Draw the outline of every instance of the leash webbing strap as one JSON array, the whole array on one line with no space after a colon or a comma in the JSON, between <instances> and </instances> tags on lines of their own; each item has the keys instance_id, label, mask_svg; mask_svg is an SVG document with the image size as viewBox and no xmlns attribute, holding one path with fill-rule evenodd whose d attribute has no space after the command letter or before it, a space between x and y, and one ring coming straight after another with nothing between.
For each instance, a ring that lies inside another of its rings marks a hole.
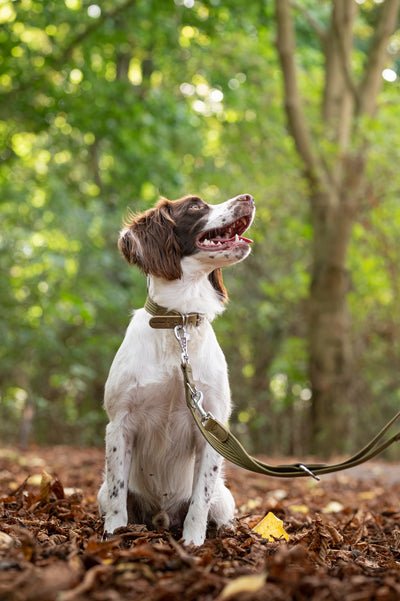
<instances>
[{"instance_id":1,"label":"leash webbing strap","mask_svg":"<svg viewBox=\"0 0 400 601\"><path fill-rule=\"evenodd\" d=\"M354 467L371 459L386 449L393 443L400 440L400 432L386 440L381 442L385 434L389 429L400 417L400 411L395 415L374 438L373 440L357 453L346 460L336 464L307 464L269 465L249 455L234 435L222 424L209 413L206 418L200 418L197 412L197 407L193 405L191 390L195 389L191 368L188 363L182 363L181 367L184 375L186 402L197 426L209 444L221 455L233 463L248 470L270 476L286 478L312 476L318 479L319 475L340 471Z\"/></svg>"},{"instance_id":2,"label":"leash webbing strap","mask_svg":"<svg viewBox=\"0 0 400 601\"><path fill-rule=\"evenodd\" d=\"M346 460L335 464L307 464L269 465L248 454L237 438L221 423L212 415L204 411L201 405L202 394L195 386L186 346L187 342L185 327L189 325L198 326L203 320L205 315L197 313L182 314L177 311L170 311L166 308L159 305L148 296L145 305L146 311L152 315L148 325L154 328L163 328L173 329L183 351L181 367L183 372L186 401L188 407L199 430L210 445L223 457L242 468L269 476L286 478L311 476L319 480L319 475L345 470L361 464L371 459L382 452L392 444L400 439L400 432L383 441L384 436L389 429L400 417L400 410L368 444L357 453Z\"/></svg>"}]
</instances>

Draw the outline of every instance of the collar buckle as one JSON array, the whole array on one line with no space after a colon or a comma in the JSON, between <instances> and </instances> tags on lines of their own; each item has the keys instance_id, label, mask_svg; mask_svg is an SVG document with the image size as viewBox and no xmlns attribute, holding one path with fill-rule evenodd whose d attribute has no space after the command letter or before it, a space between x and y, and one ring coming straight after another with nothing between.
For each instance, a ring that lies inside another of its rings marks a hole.
<instances>
[{"instance_id":1,"label":"collar buckle","mask_svg":"<svg viewBox=\"0 0 400 601\"><path fill-rule=\"evenodd\" d=\"M146 311L152 315L149 321L150 326L156 329L173 329L177 326L187 327L190 326L198 327L203 321L206 315L199 313L190 313L184 314L175 310L168 311L168 309L157 304L149 297L147 297L144 307Z\"/></svg>"}]
</instances>

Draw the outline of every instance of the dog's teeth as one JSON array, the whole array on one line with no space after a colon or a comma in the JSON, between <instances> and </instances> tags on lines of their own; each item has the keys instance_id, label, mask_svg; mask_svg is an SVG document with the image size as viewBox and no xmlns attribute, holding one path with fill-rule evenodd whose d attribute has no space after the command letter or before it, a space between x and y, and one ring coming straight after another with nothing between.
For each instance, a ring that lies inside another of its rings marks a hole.
<instances>
[{"instance_id":1,"label":"dog's teeth","mask_svg":"<svg viewBox=\"0 0 400 601\"><path fill-rule=\"evenodd\" d=\"M239 241L239 237L237 233L235 236L235 242L238 242Z\"/></svg>"}]
</instances>

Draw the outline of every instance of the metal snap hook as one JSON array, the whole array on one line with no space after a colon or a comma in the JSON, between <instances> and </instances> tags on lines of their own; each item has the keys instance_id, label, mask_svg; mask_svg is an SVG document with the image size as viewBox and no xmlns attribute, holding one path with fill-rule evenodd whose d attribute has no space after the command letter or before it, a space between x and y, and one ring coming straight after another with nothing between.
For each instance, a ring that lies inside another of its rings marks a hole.
<instances>
[{"instance_id":1,"label":"metal snap hook","mask_svg":"<svg viewBox=\"0 0 400 601\"><path fill-rule=\"evenodd\" d=\"M306 473L313 478L318 481L320 481L320 480L319 476L315 474L308 468L304 465L302 464L298 464L298 467Z\"/></svg>"}]
</instances>

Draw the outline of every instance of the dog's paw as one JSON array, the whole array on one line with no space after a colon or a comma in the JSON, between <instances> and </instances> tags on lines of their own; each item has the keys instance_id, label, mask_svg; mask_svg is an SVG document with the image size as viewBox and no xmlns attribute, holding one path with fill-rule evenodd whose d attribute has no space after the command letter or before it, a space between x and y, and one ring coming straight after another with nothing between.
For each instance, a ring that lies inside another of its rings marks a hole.
<instances>
[{"instance_id":1,"label":"dog's paw","mask_svg":"<svg viewBox=\"0 0 400 601\"><path fill-rule=\"evenodd\" d=\"M196 546L200 546L204 543L206 535L206 529L201 527L196 527L184 525L182 538L183 536L185 546L193 545Z\"/></svg>"},{"instance_id":2,"label":"dog's paw","mask_svg":"<svg viewBox=\"0 0 400 601\"><path fill-rule=\"evenodd\" d=\"M104 525L104 532L106 537L111 537L116 529L127 526L127 516L125 516L121 513L112 513L112 515L107 514L105 518Z\"/></svg>"},{"instance_id":3,"label":"dog's paw","mask_svg":"<svg viewBox=\"0 0 400 601\"><path fill-rule=\"evenodd\" d=\"M232 520L217 527L218 533L218 535L227 535L231 536L235 534L236 530L236 525L235 520Z\"/></svg>"}]
</instances>

